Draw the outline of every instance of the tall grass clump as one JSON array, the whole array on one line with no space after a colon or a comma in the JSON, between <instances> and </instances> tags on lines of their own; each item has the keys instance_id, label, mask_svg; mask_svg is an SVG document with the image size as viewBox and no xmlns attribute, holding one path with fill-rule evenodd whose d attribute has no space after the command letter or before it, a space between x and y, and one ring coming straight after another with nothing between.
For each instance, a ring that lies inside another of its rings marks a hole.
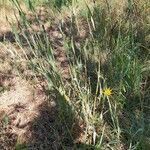
<instances>
[{"instance_id":1,"label":"tall grass clump","mask_svg":"<svg viewBox=\"0 0 150 150\"><path fill-rule=\"evenodd\" d=\"M76 149L119 149L117 150L125 149L134 150L132 149L147 150L150 148L149 121L149 103L148 99L150 98L149 91L149 54L147 38L148 34L147 19L142 11L147 11L147 7L146 3L142 3L128 0L123 12L120 16L115 18L114 9L107 0L107 5L103 4L98 1L88 3L85 2L83 13L82 12L82 8L78 14L78 1L59 1L55 0L54 3L59 9L64 5L68 6L72 10L68 20L62 20L63 24L59 23L59 30L63 37L63 55L67 58L68 66L68 80L64 80L61 70L58 66L57 60L54 54L55 50L53 44L43 26L42 25L40 33L32 33L22 32L23 37L28 44L29 50L32 55L26 56L35 72L45 77L49 88L50 93L54 93L59 111L56 129L59 128L59 125L64 126L65 134L62 143L62 148L64 148L68 145L70 145ZM24 22L21 27L27 29L30 25L24 14L19 8L21 20L25 21ZM86 27L87 36L83 38L80 37L81 26ZM16 42L24 49L22 44L16 32ZM68 21L69 26L65 26L65 21ZM65 28L68 28L69 34L65 32ZM83 20L82 26L79 25ZM20 6L18 2L16 6Z\"/></svg>"}]
</instances>

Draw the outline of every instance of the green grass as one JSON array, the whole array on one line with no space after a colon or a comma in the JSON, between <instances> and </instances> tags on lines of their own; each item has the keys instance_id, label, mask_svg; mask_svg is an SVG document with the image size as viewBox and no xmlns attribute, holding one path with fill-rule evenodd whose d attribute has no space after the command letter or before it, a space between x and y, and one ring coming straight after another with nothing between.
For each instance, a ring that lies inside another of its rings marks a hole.
<instances>
[{"instance_id":1,"label":"green grass","mask_svg":"<svg viewBox=\"0 0 150 150\"><path fill-rule=\"evenodd\" d=\"M64 6L72 12L68 20L69 24L68 28L70 33L65 35L65 24L66 20L61 21L65 23L60 25L60 31L63 36L63 43L64 51L69 63L68 65L70 81L64 81L62 74L57 66L57 61L54 55L54 49L45 31L41 27L41 36L37 33L22 33L28 44L30 51L33 55L33 58L28 58L35 72L44 76L48 84L49 90L55 94L58 105L59 113L58 125L61 124L65 129L65 138L62 142L62 149L68 145L67 141L76 149L103 149L109 149L120 150L122 146L129 150L146 150L150 149L150 139L149 112L150 104L148 99L150 99L149 74L149 47L147 40L149 24L147 16L145 16L144 11L146 12L148 8L148 3L139 1L139 3L129 0L125 10L119 18L115 18L113 8L109 5L100 5L97 1L92 5L85 3L85 9L79 13L76 13L78 6L79 8L78 1L53 1L54 6L53 11L58 14L58 8L61 15L61 8ZM20 12L20 20L22 20L22 29L30 27L30 23L22 11L19 7L19 2L16 6ZM81 144L78 143L74 144L75 139L74 130L78 126L73 126L76 124L80 125L82 136ZM80 29L85 26L87 27L86 31L89 35L85 38L80 40ZM105 88L112 88L112 96L106 96L103 92ZM27 6L36 14L34 10L28 0ZM24 48L18 38L18 42L21 47ZM83 21L82 27L78 25ZM41 24L37 17L37 23ZM17 39L17 32L16 34L16 41Z\"/></svg>"}]
</instances>

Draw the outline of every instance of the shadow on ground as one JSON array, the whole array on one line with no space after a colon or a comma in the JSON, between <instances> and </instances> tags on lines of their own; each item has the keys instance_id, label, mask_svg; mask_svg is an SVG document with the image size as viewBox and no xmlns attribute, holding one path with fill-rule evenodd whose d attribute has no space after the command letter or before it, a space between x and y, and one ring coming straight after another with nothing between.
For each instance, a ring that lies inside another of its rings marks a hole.
<instances>
[{"instance_id":1,"label":"shadow on ground","mask_svg":"<svg viewBox=\"0 0 150 150\"><path fill-rule=\"evenodd\" d=\"M24 148L31 150L38 150L36 149L43 150L63 150L61 149L68 150L74 150L78 149L89 150L94 150L94 149L91 145L87 145L80 143L76 143L80 137L82 132L82 130L77 120L71 107L65 99L61 96L57 94L56 101L51 101L42 103L38 108L37 108L39 112L38 116L33 120L32 120L28 126L28 130L25 134L27 141L23 144L17 144L16 147L17 150L20 150Z\"/></svg>"}]
</instances>

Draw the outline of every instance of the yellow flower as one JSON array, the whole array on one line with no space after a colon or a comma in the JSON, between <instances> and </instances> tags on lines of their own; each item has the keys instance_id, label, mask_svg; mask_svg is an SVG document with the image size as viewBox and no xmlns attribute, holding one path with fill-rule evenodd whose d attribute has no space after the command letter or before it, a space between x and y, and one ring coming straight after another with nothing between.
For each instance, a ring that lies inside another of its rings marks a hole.
<instances>
[{"instance_id":1,"label":"yellow flower","mask_svg":"<svg viewBox=\"0 0 150 150\"><path fill-rule=\"evenodd\" d=\"M105 88L103 92L103 93L105 96L109 96L112 95L112 89L108 88Z\"/></svg>"}]
</instances>

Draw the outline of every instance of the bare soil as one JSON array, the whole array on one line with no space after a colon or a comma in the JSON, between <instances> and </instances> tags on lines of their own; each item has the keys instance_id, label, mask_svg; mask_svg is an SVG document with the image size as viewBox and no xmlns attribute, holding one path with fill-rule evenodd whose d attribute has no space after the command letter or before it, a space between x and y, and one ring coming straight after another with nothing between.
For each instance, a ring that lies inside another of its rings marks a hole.
<instances>
[{"instance_id":1,"label":"bare soil","mask_svg":"<svg viewBox=\"0 0 150 150\"><path fill-rule=\"evenodd\" d=\"M40 150L59 149L60 147L60 136L54 128L57 114L56 103L54 99L50 99L47 95L46 86L44 79L40 78L36 78L33 72L28 67L27 61L23 55L21 50L15 44L15 39L14 35L11 30L10 24L5 20L3 15L3 18L0 18L3 22L3 26L0 30L0 90L0 149L5 150L22 149L26 147L29 149L42 149ZM58 61L58 66L62 72L62 74L67 80L68 76L68 62L66 57L63 52L62 41L62 35L58 30L58 26L55 25L50 28L49 24L44 21L48 19L45 9L41 8L38 11L39 17L43 23L44 27L52 42L56 52L55 53L56 60ZM40 28L34 24L34 18L31 13L26 14L28 18L32 23L32 29L29 29L28 32L40 32ZM18 59L15 55L17 50L18 55L23 59ZM13 12L11 11L6 13L9 15ZM19 25L15 22L17 27ZM12 19L15 20L15 18ZM19 60L19 62L16 61Z\"/></svg>"}]
</instances>

